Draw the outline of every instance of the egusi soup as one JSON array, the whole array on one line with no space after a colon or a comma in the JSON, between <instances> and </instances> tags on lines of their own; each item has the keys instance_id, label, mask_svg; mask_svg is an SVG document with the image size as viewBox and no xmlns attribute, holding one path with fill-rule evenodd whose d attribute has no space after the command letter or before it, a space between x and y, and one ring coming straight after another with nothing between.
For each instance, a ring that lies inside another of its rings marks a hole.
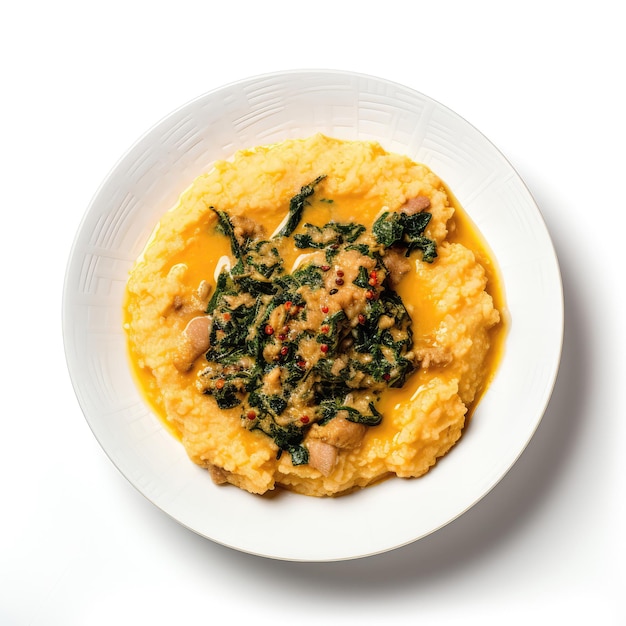
<instances>
[{"instance_id":1,"label":"egusi soup","mask_svg":"<svg viewBox=\"0 0 626 626\"><path fill-rule=\"evenodd\" d=\"M337 496L393 476L410 478L422 476L459 440L471 412L494 374L505 333L504 304L495 264L481 238L437 176L429 168L371 142L345 141L319 135L238 152L231 161L220 161L181 195L179 203L164 215L129 276L125 306L125 325L133 370L148 401L182 443L191 460L206 469L215 483L230 483L257 495L280 487L311 496Z\"/></svg>"}]
</instances>

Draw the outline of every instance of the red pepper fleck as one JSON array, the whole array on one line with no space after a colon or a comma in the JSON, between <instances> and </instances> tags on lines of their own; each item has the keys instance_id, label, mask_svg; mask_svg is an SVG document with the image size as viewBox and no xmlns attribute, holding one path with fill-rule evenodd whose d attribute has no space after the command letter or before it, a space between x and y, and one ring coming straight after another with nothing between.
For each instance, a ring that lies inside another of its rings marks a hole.
<instances>
[{"instance_id":1,"label":"red pepper fleck","mask_svg":"<svg viewBox=\"0 0 626 626\"><path fill-rule=\"evenodd\" d=\"M265 327L264 331L266 335L271 335L274 333L274 329L271 325L267 324Z\"/></svg>"},{"instance_id":2,"label":"red pepper fleck","mask_svg":"<svg viewBox=\"0 0 626 626\"><path fill-rule=\"evenodd\" d=\"M310 420L308 416L306 415L302 415L304 416L301 416L300 420L303 424L307 424Z\"/></svg>"},{"instance_id":3,"label":"red pepper fleck","mask_svg":"<svg viewBox=\"0 0 626 626\"><path fill-rule=\"evenodd\" d=\"M336 274L338 277L342 277L344 276L344 272L341 270L337 270Z\"/></svg>"},{"instance_id":4,"label":"red pepper fleck","mask_svg":"<svg viewBox=\"0 0 626 626\"><path fill-rule=\"evenodd\" d=\"M224 379L220 378L219 380L218 378L215 384L215 385L218 390L220 390L224 387L225 383Z\"/></svg>"},{"instance_id":5,"label":"red pepper fleck","mask_svg":"<svg viewBox=\"0 0 626 626\"><path fill-rule=\"evenodd\" d=\"M323 325L321 328L321 332L324 333L328 333L330 329L328 325Z\"/></svg>"},{"instance_id":6,"label":"red pepper fleck","mask_svg":"<svg viewBox=\"0 0 626 626\"><path fill-rule=\"evenodd\" d=\"M282 333L287 334L289 331L289 326L285 325L282 329Z\"/></svg>"},{"instance_id":7,"label":"red pepper fleck","mask_svg":"<svg viewBox=\"0 0 626 626\"><path fill-rule=\"evenodd\" d=\"M373 291L369 290L367 290L365 296L368 300L370 300L374 299L375 295Z\"/></svg>"},{"instance_id":8,"label":"red pepper fleck","mask_svg":"<svg viewBox=\"0 0 626 626\"><path fill-rule=\"evenodd\" d=\"M344 284L344 282L343 278L336 278L335 281L336 284L340 286Z\"/></svg>"},{"instance_id":9,"label":"red pepper fleck","mask_svg":"<svg viewBox=\"0 0 626 626\"><path fill-rule=\"evenodd\" d=\"M284 341L286 339L286 335L284 334L281 334L277 335L277 337L280 341Z\"/></svg>"},{"instance_id":10,"label":"red pepper fleck","mask_svg":"<svg viewBox=\"0 0 626 626\"><path fill-rule=\"evenodd\" d=\"M256 412L252 410L247 413L247 417L249 420L253 420L256 419Z\"/></svg>"},{"instance_id":11,"label":"red pepper fleck","mask_svg":"<svg viewBox=\"0 0 626 626\"><path fill-rule=\"evenodd\" d=\"M330 266L328 265L322 265L321 267L322 271L324 271L325 272L330 270Z\"/></svg>"},{"instance_id":12,"label":"red pepper fleck","mask_svg":"<svg viewBox=\"0 0 626 626\"><path fill-rule=\"evenodd\" d=\"M323 306L322 305L321 310L324 313L328 313L329 311L329 307L327 306Z\"/></svg>"},{"instance_id":13,"label":"red pepper fleck","mask_svg":"<svg viewBox=\"0 0 626 626\"><path fill-rule=\"evenodd\" d=\"M376 286L378 281L377 280L376 278L371 278L368 280L368 284L371 286Z\"/></svg>"},{"instance_id":14,"label":"red pepper fleck","mask_svg":"<svg viewBox=\"0 0 626 626\"><path fill-rule=\"evenodd\" d=\"M327 353L329 349L329 346L326 344L321 344L320 348L323 353Z\"/></svg>"},{"instance_id":15,"label":"red pepper fleck","mask_svg":"<svg viewBox=\"0 0 626 626\"><path fill-rule=\"evenodd\" d=\"M228 322L229 321L231 320L231 314L227 312L223 314L223 319Z\"/></svg>"},{"instance_id":16,"label":"red pepper fleck","mask_svg":"<svg viewBox=\"0 0 626 626\"><path fill-rule=\"evenodd\" d=\"M287 355L289 351L289 349L287 346L283 346L280 351L280 354L283 356Z\"/></svg>"},{"instance_id":17,"label":"red pepper fleck","mask_svg":"<svg viewBox=\"0 0 626 626\"><path fill-rule=\"evenodd\" d=\"M389 373L385 373L383 376L383 378L385 381L389 381L391 377Z\"/></svg>"},{"instance_id":18,"label":"red pepper fleck","mask_svg":"<svg viewBox=\"0 0 626 626\"><path fill-rule=\"evenodd\" d=\"M301 368L305 368L307 363L306 362L305 360L298 360L297 362L297 366Z\"/></svg>"},{"instance_id":19,"label":"red pepper fleck","mask_svg":"<svg viewBox=\"0 0 626 626\"><path fill-rule=\"evenodd\" d=\"M290 301L286 301L284 304L285 309L288 310L291 308L293 303Z\"/></svg>"},{"instance_id":20,"label":"red pepper fleck","mask_svg":"<svg viewBox=\"0 0 626 626\"><path fill-rule=\"evenodd\" d=\"M372 278L377 278L377 273L374 269L374 271L371 271L369 277Z\"/></svg>"},{"instance_id":21,"label":"red pepper fleck","mask_svg":"<svg viewBox=\"0 0 626 626\"><path fill-rule=\"evenodd\" d=\"M363 314L359 314L358 317L358 321L361 325L365 324L366 319L364 315Z\"/></svg>"}]
</instances>

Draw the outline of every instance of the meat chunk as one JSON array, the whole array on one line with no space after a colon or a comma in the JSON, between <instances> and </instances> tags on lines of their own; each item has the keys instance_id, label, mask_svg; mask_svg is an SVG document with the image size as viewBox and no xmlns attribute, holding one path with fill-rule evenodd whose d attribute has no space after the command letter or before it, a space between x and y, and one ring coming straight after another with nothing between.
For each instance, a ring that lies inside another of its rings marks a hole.
<instances>
[{"instance_id":1,"label":"meat chunk","mask_svg":"<svg viewBox=\"0 0 626 626\"><path fill-rule=\"evenodd\" d=\"M321 426L316 424L311 429L308 435L309 438L321 441L340 449L352 449L358 447L364 437L367 427L338 416Z\"/></svg>"},{"instance_id":2,"label":"meat chunk","mask_svg":"<svg viewBox=\"0 0 626 626\"><path fill-rule=\"evenodd\" d=\"M367 427L337 416L322 426L315 424L308 433L305 443L309 452L309 464L320 471L324 476L329 476L336 464L339 450L357 448L360 444L365 434Z\"/></svg>"},{"instance_id":3,"label":"meat chunk","mask_svg":"<svg viewBox=\"0 0 626 626\"><path fill-rule=\"evenodd\" d=\"M180 336L174 358L174 365L179 371L184 373L191 369L196 359L208 350L210 344L209 331L211 324L211 318L206 316L199 316L191 319Z\"/></svg>"},{"instance_id":4,"label":"meat chunk","mask_svg":"<svg viewBox=\"0 0 626 626\"><path fill-rule=\"evenodd\" d=\"M245 216L234 215L234 216L229 217L233 227L233 233L239 244L243 246L248 239L262 239L265 234L263 226L251 219Z\"/></svg>"},{"instance_id":5,"label":"meat chunk","mask_svg":"<svg viewBox=\"0 0 626 626\"><path fill-rule=\"evenodd\" d=\"M398 285L402 277L410 271L411 265L409 261L406 257L403 251L393 248L388 248L384 254L383 260L388 272L388 277L391 287L394 287Z\"/></svg>"},{"instance_id":6,"label":"meat chunk","mask_svg":"<svg viewBox=\"0 0 626 626\"><path fill-rule=\"evenodd\" d=\"M309 454L309 465L318 470L325 476L329 476L336 464L337 458L337 448L320 440L312 439L307 442L307 447Z\"/></svg>"},{"instance_id":7,"label":"meat chunk","mask_svg":"<svg viewBox=\"0 0 626 626\"><path fill-rule=\"evenodd\" d=\"M452 360L452 355L448 349L438 346L427 346L429 347L420 348L415 350L416 357L422 368L427 369L431 367L442 366L448 365Z\"/></svg>"},{"instance_id":8,"label":"meat chunk","mask_svg":"<svg viewBox=\"0 0 626 626\"><path fill-rule=\"evenodd\" d=\"M228 472L222 468L211 464L207 464L207 469L212 480L216 485L226 484L228 481Z\"/></svg>"},{"instance_id":9,"label":"meat chunk","mask_svg":"<svg viewBox=\"0 0 626 626\"><path fill-rule=\"evenodd\" d=\"M419 195L412 198L408 199L405 203L400 209L401 212L406 214L411 215L421 212L430 208L430 200L427 196Z\"/></svg>"}]
</instances>

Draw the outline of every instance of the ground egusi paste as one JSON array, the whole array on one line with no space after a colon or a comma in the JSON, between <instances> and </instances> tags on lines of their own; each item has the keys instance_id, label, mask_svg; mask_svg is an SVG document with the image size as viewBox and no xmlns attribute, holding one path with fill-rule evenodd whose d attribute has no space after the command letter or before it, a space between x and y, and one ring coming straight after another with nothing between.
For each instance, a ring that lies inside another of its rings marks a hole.
<instances>
[{"instance_id":1,"label":"ground egusi paste","mask_svg":"<svg viewBox=\"0 0 626 626\"><path fill-rule=\"evenodd\" d=\"M504 304L495 266L479 236L436 175L424 166L369 142L345 141L319 136L241 151L196 180L164 217L128 277L125 322L132 365L146 397L183 444L191 460L208 470L215 483L230 483L259 495L278 486L312 496L340 495L390 476L417 477L428 471L460 438L470 413L494 373L504 336Z\"/></svg>"}]
</instances>

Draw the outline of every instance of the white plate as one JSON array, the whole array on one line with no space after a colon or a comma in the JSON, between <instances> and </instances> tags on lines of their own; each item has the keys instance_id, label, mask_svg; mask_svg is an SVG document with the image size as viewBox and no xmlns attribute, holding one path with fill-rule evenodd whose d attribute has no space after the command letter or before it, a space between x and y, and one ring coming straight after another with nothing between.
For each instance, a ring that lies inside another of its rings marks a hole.
<instances>
[{"instance_id":1,"label":"white plate","mask_svg":"<svg viewBox=\"0 0 626 626\"><path fill-rule=\"evenodd\" d=\"M389 550L424 537L462 514L492 489L516 461L537 428L551 394L560 358L563 327L562 289L557 259L542 217L526 187L501 153L477 130L446 107L409 88L379 78L336 71L281 72L247 79L205 94L173 112L144 135L117 164L97 192L80 225L68 262L63 299L63 329L67 362L79 403L96 438L123 475L157 507L185 526L214 541L248 553L289 560L322 561L356 558ZM287 493L264 499L233 488L216 487L205 472L188 460L184 450L145 405L129 372L122 323L122 299L128 272L161 215L176 203L180 193L216 160L230 157L237 149L308 136L316 131L344 139L377 140L385 148L426 164L445 181L484 234L500 265L512 322L501 367L460 443L425 477L413 480L394 479L340 499L318 499Z\"/></svg>"}]
</instances>

